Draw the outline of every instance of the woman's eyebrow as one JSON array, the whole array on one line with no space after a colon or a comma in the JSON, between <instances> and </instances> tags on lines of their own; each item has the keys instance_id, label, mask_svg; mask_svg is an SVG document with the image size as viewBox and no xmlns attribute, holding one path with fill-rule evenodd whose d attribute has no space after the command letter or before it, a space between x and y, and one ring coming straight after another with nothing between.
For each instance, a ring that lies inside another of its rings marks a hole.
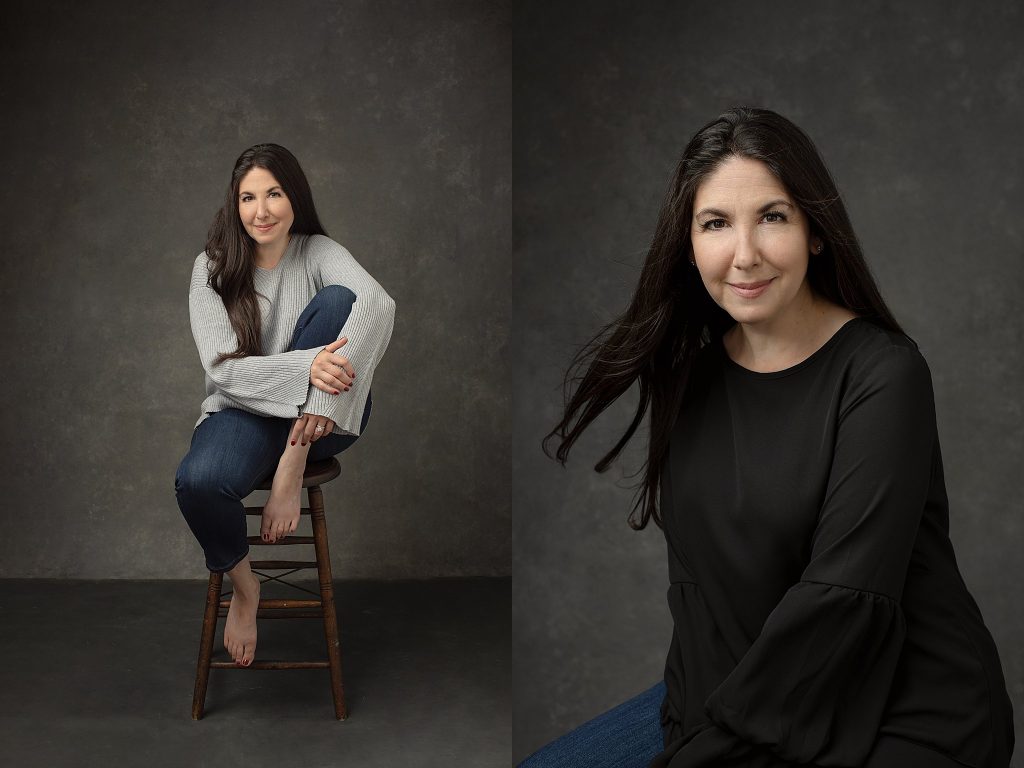
<instances>
[{"instance_id":1,"label":"woman's eyebrow","mask_svg":"<svg viewBox=\"0 0 1024 768\"><path fill-rule=\"evenodd\" d=\"M255 193L245 190L239 190L239 196L246 195L251 195L255 196ZM265 193L268 193L276 190L281 191L279 185L275 185L267 189Z\"/></svg>"},{"instance_id":2,"label":"woman's eyebrow","mask_svg":"<svg viewBox=\"0 0 1024 768\"><path fill-rule=\"evenodd\" d=\"M763 205L758 211L759 213L763 213L774 207L782 206L786 206L792 209L794 206L789 201L780 198L769 202Z\"/></svg>"},{"instance_id":3,"label":"woman's eyebrow","mask_svg":"<svg viewBox=\"0 0 1024 768\"><path fill-rule=\"evenodd\" d=\"M760 214L764 213L772 208L780 206L786 206L790 208L794 208L793 204L786 200L780 198L767 202L756 211ZM706 214L721 217L728 217L727 213L719 209L713 208L705 208L694 214L696 218Z\"/></svg>"}]
</instances>

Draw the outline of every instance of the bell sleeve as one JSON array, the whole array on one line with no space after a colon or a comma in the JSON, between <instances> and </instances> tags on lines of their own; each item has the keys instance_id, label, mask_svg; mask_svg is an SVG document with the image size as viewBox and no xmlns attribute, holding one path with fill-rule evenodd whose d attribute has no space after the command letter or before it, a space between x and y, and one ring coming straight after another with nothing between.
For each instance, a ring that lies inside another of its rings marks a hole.
<instances>
[{"instance_id":1,"label":"bell sleeve","mask_svg":"<svg viewBox=\"0 0 1024 768\"><path fill-rule=\"evenodd\" d=\"M873 354L858 371L852 371L840 405L832 465L805 569L765 620L760 633L740 661L704 703L707 721L687 732L652 765L679 768L703 766L772 766L778 760L822 766L862 766L875 742L907 630L900 602L911 556L928 497L938 446L931 379L926 363L916 349L892 345Z\"/></svg>"},{"instance_id":2,"label":"bell sleeve","mask_svg":"<svg viewBox=\"0 0 1024 768\"><path fill-rule=\"evenodd\" d=\"M364 410L375 370L388 346L393 331L395 312L395 302L369 273L359 264L348 250L326 236L314 235L309 240L309 265L318 289L328 285L341 285L356 295L350 315L336 338L348 337L348 342L335 353L348 358L356 374L355 379L349 391L342 391L335 397L309 383L307 374L308 396L301 401L301 413L324 416L334 421L334 434L358 435Z\"/></svg>"},{"instance_id":3,"label":"bell sleeve","mask_svg":"<svg viewBox=\"0 0 1024 768\"><path fill-rule=\"evenodd\" d=\"M310 370L313 360L323 348L299 350L264 356L255 355L213 363L220 353L234 351L239 343L220 295L208 283L207 258L202 254L197 259L192 275L189 292L190 325L204 371L218 389L233 399L258 413L280 416L281 406L293 406L296 414L307 398Z\"/></svg>"}]
</instances>

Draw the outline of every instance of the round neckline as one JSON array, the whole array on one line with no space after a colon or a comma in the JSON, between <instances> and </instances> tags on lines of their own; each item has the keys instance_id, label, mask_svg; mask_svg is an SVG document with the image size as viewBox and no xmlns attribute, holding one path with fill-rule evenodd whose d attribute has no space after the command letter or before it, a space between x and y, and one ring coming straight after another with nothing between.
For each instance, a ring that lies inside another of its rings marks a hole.
<instances>
[{"instance_id":1,"label":"round neckline","mask_svg":"<svg viewBox=\"0 0 1024 768\"><path fill-rule=\"evenodd\" d=\"M751 378L758 379L771 379L787 376L795 373L810 365L822 356L830 349L847 333L849 328L860 321L867 322L864 318L858 316L848 320L827 340L807 357L794 365L775 371L762 372L754 371L739 364L730 357L720 337L715 341L719 352L729 368Z\"/></svg>"},{"instance_id":2,"label":"round neckline","mask_svg":"<svg viewBox=\"0 0 1024 768\"><path fill-rule=\"evenodd\" d=\"M285 250L273 268L263 268L254 263L253 265L256 270L267 274L272 273L279 269L290 253L296 241L296 234L290 234L288 243Z\"/></svg>"}]
</instances>

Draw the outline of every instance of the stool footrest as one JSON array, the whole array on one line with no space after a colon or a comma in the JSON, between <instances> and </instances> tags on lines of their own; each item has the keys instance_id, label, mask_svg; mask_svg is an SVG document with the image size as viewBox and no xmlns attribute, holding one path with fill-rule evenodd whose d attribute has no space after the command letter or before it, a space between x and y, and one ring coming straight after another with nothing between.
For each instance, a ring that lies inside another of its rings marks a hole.
<instances>
[{"instance_id":1,"label":"stool footrest","mask_svg":"<svg viewBox=\"0 0 1024 768\"><path fill-rule=\"evenodd\" d=\"M261 609L257 611L257 619L282 619L323 618L323 613L322 609ZM227 609L221 608L218 613L218 618L226 618L228 614Z\"/></svg>"},{"instance_id":2,"label":"stool footrest","mask_svg":"<svg viewBox=\"0 0 1024 768\"><path fill-rule=\"evenodd\" d=\"M245 507L245 514L251 516L258 515L262 515L264 508L263 506L258 507L252 506L254 507ZM310 508L306 507L303 507L299 509L301 515L310 515Z\"/></svg>"},{"instance_id":3,"label":"stool footrest","mask_svg":"<svg viewBox=\"0 0 1024 768\"><path fill-rule=\"evenodd\" d=\"M261 561L250 561L250 567L253 569L305 569L318 567L316 561L278 560L265 560Z\"/></svg>"},{"instance_id":4,"label":"stool footrest","mask_svg":"<svg viewBox=\"0 0 1024 768\"><path fill-rule=\"evenodd\" d=\"M252 545L275 546L285 544L310 544L314 543L314 536L288 536L273 543L263 541L259 535L251 535L246 537L248 544Z\"/></svg>"},{"instance_id":5,"label":"stool footrest","mask_svg":"<svg viewBox=\"0 0 1024 768\"><path fill-rule=\"evenodd\" d=\"M218 661L209 663L211 668L222 669L238 669L242 670L257 669L318 669L329 668L329 661L275 661L271 660L261 661L254 660L249 666L240 666L233 661L229 662Z\"/></svg>"},{"instance_id":6,"label":"stool footrest","mask_svg":"<svg viewBox=\"0 0 1024 768\"><path fill-rule=\"evenodd\" d=\"M322 608L321 600L302 599L274 598L260 598L258 607L259 609L270 608L286 609L293 608ZM219 608L230 608L230 600L219 600Z\"/></svg>"}]
</instances>

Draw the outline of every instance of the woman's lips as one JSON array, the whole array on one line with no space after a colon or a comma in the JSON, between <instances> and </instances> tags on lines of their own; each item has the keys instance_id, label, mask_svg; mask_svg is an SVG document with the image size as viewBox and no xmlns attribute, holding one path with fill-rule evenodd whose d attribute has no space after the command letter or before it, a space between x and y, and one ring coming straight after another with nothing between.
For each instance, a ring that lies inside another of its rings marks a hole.
<instances>
[{"instance_id":1,"label":"woman's lips","mask_svg":"<svg viewBox=\"0 0 1024 768\"><path fill-rule=\"evenodd\" d=\"M276 221L275 223L267 225L254 225L254 228L262 232L266 232L271 228L276 225Z\"/></svg>"},{"instance_id":2,"label":"woman's lips","mask_svg":"<svg viewBox=\"0 0 1024 768\"><path fill-rule=\"evenodd\" d=\"M757 298L765 292L774 278L768 280L751 283L728 284L730 288L737 295L743 298Z\"/></svg>"}]
</instances>

